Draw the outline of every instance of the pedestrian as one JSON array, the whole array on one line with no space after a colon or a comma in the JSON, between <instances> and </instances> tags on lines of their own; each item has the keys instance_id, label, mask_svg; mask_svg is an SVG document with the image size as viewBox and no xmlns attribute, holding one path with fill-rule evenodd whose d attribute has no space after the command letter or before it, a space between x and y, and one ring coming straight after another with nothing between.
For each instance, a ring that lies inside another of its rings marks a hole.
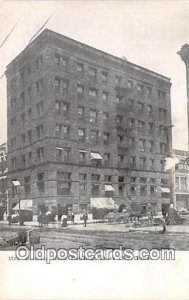
<instances>
[{"instance_id":1,"label":"pedestrian","mask_svg":"<svg viewBox=\"0 0 189 300\"><path fill-rule=\"evenodd\" d=\"M73 212L71 212L71 219L73 224L74 224L74 220L75 216Z\"/></svg>"},{"instance_id":2,"label":"pedestrian","mask_svg":"<svg viewBox=\"0 0 189 300\"><path fill-rule=\"evenodd\" d=\"M83 217L84 223L84 227L86 227L87 223L88 216L86 211L85 213L84 211Z\"/></svg>"}]
</instances>

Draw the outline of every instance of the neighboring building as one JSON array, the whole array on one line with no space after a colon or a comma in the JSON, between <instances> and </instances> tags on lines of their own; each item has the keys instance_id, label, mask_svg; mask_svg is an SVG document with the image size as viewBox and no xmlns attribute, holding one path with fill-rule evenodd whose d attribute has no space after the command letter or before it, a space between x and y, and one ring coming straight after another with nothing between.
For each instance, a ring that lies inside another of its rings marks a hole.
<instances>
[{"instance_id":1,"label":"neighboring building","mask_svg":"<svg viewBox=\"0 0 189 300\"><path fill-rule=\"evenodd\" d=\"M155 210L161 210L163 206L170 205L170 195L160 191L162 186L169 187L169 175L164 172L164 159L172 150L170 87L170 79L141 67L56 33L49 30L45 30L8 65L6 73L7 79L8 111L8 174L10 194L15 194L15 190L11 185L11 180L18 179L21 183L20 199L33 199L34 214L43 205L56 209L59 215L64 210L65 206L77 213L84 209L89 210L92 205L100 206L100 201L105 202L106 198L113 198L116 204L130 206L134 209L141 209L145 212L148 206Z\"/></svg>"},{"instance_id":2,"label":"neighboring building","mask_svg":"<svg viewBox=\"0 0 189 300\"><path fill-rule=\"evenodd\" d=\"M8 144L4 143L0 145L0 204L4 204L6 203L7 193L7 145Z\"/></svg>"},{"instance_id":3,"label":"neighboring building","mask_svg":"<svg viewBox=\"0 0 189 300\"><path fill-rule=\"evenodd\" d=\"M176 202L176 206L179 210L185 208L183 209L189 210L189 162L188 164L189 153L188 151L180 150L176 150L175 148L174 153L175 157L179 158L179 162L177 166L176 164L175 177L175 190Z\"/></svg>"}]
</instances>

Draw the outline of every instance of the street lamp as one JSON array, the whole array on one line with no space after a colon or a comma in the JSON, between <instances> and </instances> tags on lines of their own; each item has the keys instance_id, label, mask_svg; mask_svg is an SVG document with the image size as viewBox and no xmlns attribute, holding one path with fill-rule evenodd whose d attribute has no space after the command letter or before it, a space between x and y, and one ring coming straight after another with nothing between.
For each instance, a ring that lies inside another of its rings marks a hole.
<instances>
[{"instance_id":1,"label":"street lamp","mask_svg":"<svg viewBox=\"0 0 189 300\"><path fill-rule=\"evenodd\" d=\"M21 186L21 185L19 180L13 180L11 181L13 185L13 186L17 188ZM18 205L19 203L19 222L21 226L22 224L21 220L20 207L20 194L21 193L17 192L19 200Z\"/></svg>"}]
</instances>

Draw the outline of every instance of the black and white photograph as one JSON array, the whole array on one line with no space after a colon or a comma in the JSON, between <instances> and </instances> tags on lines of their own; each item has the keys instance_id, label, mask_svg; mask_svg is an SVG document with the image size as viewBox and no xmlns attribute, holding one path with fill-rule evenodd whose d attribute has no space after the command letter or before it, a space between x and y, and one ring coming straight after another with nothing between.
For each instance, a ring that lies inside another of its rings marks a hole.
<instances>
[{"instance_id":1,"label":"black and white photograph","mask_svg":"<svg viewBox=\"0 0 189 300\"><path fill-rule=\"evenodd\" d=\"M0 43L0 253L3 258L2 264L0 297L4 299L142 299L189 300L187 268L188 260L177 259L181 253L186 257L189 250L189 1L0 1L0 22L1 26ZM35 291L29 280L30 276L39 285ZM144 284L145 271L149 281ZM11 289L8 283L12 284L15 278L16 282ZM146 270L150 263L154 269ZM57 266L59 271L55 272L52 266ZM168 273L163 269L168 266Z\"/></svg>"}]
</instances>

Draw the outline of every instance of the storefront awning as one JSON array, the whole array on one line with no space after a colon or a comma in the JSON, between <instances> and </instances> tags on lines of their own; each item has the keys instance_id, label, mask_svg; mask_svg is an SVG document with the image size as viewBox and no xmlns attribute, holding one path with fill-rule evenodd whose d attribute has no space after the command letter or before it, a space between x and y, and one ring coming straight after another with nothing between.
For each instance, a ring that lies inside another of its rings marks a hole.
<instances>
[{"instance_id":1,"label":"storefront awning","mask_svg":"<svg viewBox=\"0 0 189 300\"><path fill-rule=\"evenodd\" d=\"M32 210L33 205L33 201L30 199L26 199L28 200L21 200L20 203L20 209L23 210ZM19 210L19 204L18 204L12 209L15 210Z\"/></svg>"},{"instance_id":2,"label":"storefront awning","mask_svg":"<svg viewBox=\"0 0 189 300\"><path fill-rule=\"evenodd\" d=\"M98 208L104 208L111 209L115 209L115 207L114 200L111 198L90 198L90 201L91 207Z\"/></svg>"},{"instance_id":3,"label":"storefront awning","mask_svg":"<svg viewBox=\"0 0 189 300\"><path fill-rule=\"evenodd\" d=\"M91 152L91 159L103 160L101 159L103 159L101 155L99 153Z\"/></svg>"},{"instance_id":4,"label":"storefront awning","mask_svg":"<svg viewBox=\"0 0 189 300\"><path fill-rule=\"evenodd\" d=\"M115 190L112 185L105 185L105 191L115 191Z\"/></svg>"},{"instance_id":5,"label":"storefront awning","mask_svg":"<svg viewBox=\"0 0 189 300\"><path fill-rule=\"evenodd\" d=\"M161 192L166 193L170 193L170 189L165 187L161 187Z\"/></svg>"}]
</instances>

